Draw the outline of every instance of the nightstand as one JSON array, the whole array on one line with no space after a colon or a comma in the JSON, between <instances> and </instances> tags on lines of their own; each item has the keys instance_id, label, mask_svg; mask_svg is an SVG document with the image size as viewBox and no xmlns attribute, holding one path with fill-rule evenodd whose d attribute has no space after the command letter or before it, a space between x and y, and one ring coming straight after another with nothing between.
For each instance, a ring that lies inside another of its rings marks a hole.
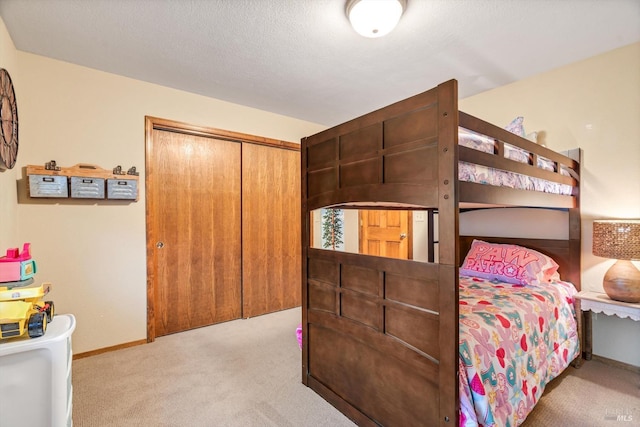
<instances>
[{"instance_id":1,"label":"nightstand","mask_svg":"<svg viewBox=\"0 0 640 427\"><path fill-rule=\"evenodd\" d=\"M635 321L640 321L640 303L629 303L612 300L604 293L589 291L581 291L576 296L576 306L582 311L582 316L577 313L578 321L578 330L583 332L583 339L584 343L583 350L583 357L587 360L591 360L592 352L592 328L590 311L607 315L616 315L621 318L629 318Z\"/></svg>"}]
</instances>

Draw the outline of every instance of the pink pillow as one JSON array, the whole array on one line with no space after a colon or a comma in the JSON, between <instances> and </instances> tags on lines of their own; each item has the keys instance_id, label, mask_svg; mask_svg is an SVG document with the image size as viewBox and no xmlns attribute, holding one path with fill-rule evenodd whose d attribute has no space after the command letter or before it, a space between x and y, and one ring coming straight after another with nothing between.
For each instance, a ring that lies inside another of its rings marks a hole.
<instances>
[{"instance_id":1,"label":"pink pillow","mask_svg":"<svg viewBox=\"0 0 640 427\"><path fill-rule=\"evenodd\" d=\"M468 253L459 271L461 275L499 280L503 282L522 285L545 283L558 278L557 272L558 264L551 258L541 253L531 249L515 245L490 243L479 240L474 240Z\"/></svg>"}]
</instances>

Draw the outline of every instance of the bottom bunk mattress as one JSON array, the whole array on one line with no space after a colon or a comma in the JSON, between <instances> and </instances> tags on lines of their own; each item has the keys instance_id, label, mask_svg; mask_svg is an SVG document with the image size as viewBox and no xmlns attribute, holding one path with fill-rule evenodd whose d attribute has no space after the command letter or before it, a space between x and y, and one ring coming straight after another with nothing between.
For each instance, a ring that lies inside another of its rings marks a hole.
<instances>
[{"instance_id":1,"label":"bottom bunk mattress","mask_svg":"<svg viewBox=\"0 0 640 427\"><path fill-rule=\"evenodd\" d=\"M576 290L572 284L560 281L522 286L481 278L460 276L459 316L460 426L516 426L522 423L538 401L549 381L558 376L579 353L579 343L573 303Z\"/></svg>"}]
</instances>

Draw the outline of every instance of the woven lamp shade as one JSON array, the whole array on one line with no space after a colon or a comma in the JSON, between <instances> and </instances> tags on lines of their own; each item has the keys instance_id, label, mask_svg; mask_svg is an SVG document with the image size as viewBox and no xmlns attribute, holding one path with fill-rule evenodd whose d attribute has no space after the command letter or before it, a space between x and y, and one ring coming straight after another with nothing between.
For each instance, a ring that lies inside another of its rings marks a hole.
<instances>
[{"instance_id":1,"label":"woven lamp shade","mask_svg":"<svg viewBox=\"0 0 640 427\"><path fill-rule=\"evenodd\" d=\"M593 254L597 256L608 258L625 260L640 259L640 220L595 220L593 226Z\"/></svg>"},{"instance_id":2,"label":"woven lamp shade","mask_svg":"<svg viewBox=\"0 0 640 427\"><path fill-rule=\"evenodd\" d=\"M614 300L631 303L640 303L640 271L629 260L640 259L640 220L598 220L593 223L593 254L600 257L611 258L619 260L606 272L603 282L603 287L608 296Z\"/></svg>"}]
</instances>

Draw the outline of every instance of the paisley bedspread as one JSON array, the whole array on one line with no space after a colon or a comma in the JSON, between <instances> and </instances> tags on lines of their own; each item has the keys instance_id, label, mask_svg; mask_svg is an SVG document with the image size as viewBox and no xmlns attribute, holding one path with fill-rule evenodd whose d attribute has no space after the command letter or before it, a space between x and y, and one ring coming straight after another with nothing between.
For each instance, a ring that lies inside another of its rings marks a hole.
<instances>
[{"instance_id":1,"label":"paisley bedspread","mask_svg":"<svg viewBox=\"0 0 640 427\"><path fill-rule=\"evenodd\" d=\"M566 195L571 195L573 188L569 185L557 183L521 174L492 168L486 166L464 162L459 162L458 176L460 181L462 181L499 186L557 194Z\"/></svg>"},{"instance_id":2,"label":"paisley bedspread","mask_svg":"<svg viewBox=\"0 0 640 427\"><path fill-rule=\"evenodd\" d=\"M571 195L573 190L571 186L525 175L465 162L459 162L459 180L464 181L527 190L566 195ZM494 139L459 127L459 144L472 149L493 154L495 149L494 144ZM505 158L522 163L529 163L530 153L519 148L504 144ZM537 157L537 168L550 171L555 171L555 163L542 157ZM569 172L561 167L560 174L570 176Z\"/></svg>"},{"instance_id":3,"label":"paisley bedspread","mask_svg":"<svg viewBox=\"0 0 640 427\"><path fill-rule=\"evenodd\" d=\"M549 381L558 376L579 353L578 335L573 304L574 296L577 292L572 284L565 282L555 282L534 286L516 286L495 281L460 276L460 305L459 314L460 426L502 426L511 427L520 425L538 401Z\"/></svg>"}]
</instances>

